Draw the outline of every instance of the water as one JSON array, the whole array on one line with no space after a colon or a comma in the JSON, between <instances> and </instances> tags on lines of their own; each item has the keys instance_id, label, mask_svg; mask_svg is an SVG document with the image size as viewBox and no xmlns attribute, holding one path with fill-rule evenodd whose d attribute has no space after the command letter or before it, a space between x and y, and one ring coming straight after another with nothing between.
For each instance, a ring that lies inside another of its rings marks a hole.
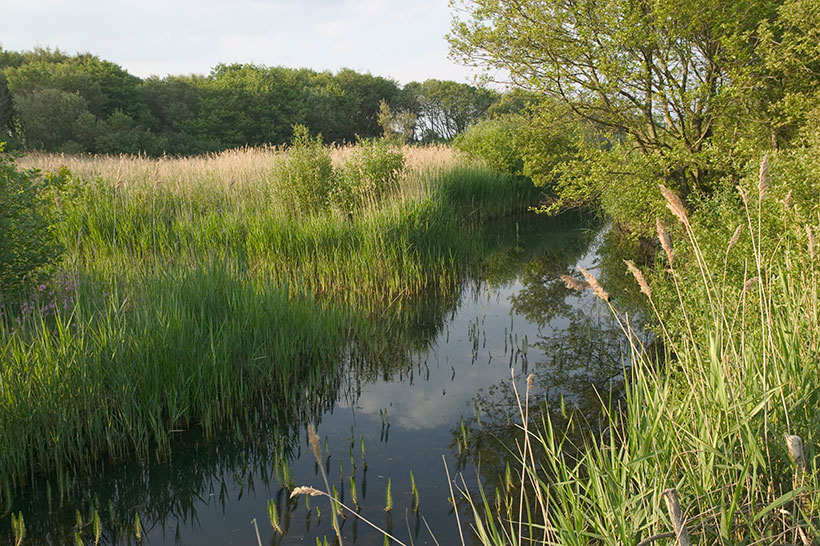
<instances>
[{"instance_id":1,"label":"water","mask_svg":"<svg viewBox=\"0 0 820 546\"><path fill-rule=\"evenodd\" d=\"M620 341L605 308L589 296L569 292L558 278L579 266L595 268L601 229L576 221L529 217L503 221L487 230L488 254L456 288L396 307L396 324L405 329L396 347L372 362L350 359L319 407L286 408L244 430L225 433L217 441L205 442L197 430L180 433L170 461L123 461L74 481L61 503L56 486L48 496L42 486L13 508L24 512L31 543L61 544L74 542L77 530L86 544L94 544L93 506L99 511L103 531L101 544L136 544L136 515L143 544L257 545L255 518L262 544L316 544L316 537L333 537L329 499L319 497L289 499L291 486L326 488L306 437L307 422L316 423L322 449L322 465L344 502L353 508L350 483L353 478L361 515L407 544L434 544L427 523L440 544L459 543L459 533L451 503L447 469L456 484L474 488L479 478L492 491L509 459L499 441L513 442L517 409L512 377L522 393L527 374L535 374L534 405L544 407L561 423L561 400L594 421L597 395L617 383L622 366ZM383 535L351 515L342 524L343 539L349 544L383 544ZM269 500L275 505L284 534L275 533L268 516ZM469 509L457 491L455 495L466 534ZM413 511L410 471L419 492L420 510ZM392 511L385 512L388 480L392 496Z\"/></svg>"}]
</instances>

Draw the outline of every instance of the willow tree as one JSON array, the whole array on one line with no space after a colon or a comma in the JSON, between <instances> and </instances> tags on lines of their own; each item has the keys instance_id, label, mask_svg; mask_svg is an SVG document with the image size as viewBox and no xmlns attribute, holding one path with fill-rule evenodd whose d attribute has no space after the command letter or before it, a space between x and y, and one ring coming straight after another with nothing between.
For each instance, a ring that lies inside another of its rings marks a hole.
<instances>
[{"instance_id":1,"label":"willow tree","mask_svg":"<svg viewBox=\"0 0 820 546\"><path fill-rule=\"evenodd\" d=\"M701 189L708 185L709 171L715 164L715 144L730 142L747 132L738 130L748 117L756 115L754 104L759 104L754 87L745 88L753 67L759 64L756 51L758 25L775 17L777 2L769 0L724 1L688 0L450 0L455 13L450 38L451 54L467 64L501 70L515 86L547 96L567 106L576 116L625 139L638 154L654 158L661 175L674 179L684 192Z\"/></svg>"}]
</instances>

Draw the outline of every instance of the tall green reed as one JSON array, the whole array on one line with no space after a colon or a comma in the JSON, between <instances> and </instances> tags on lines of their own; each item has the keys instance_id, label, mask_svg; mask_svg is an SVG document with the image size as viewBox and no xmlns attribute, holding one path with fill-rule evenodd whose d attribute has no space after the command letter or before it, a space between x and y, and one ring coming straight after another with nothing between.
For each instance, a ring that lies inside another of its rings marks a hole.
<instances>
[{"instance_id":1,"label":"tall green reed","mask_svg":"<svg viewBox=\"0 0 820 546\"><path fill-rule=\"evenodd\" d=\"M350 215L333 209L304 214L278 199L275 179L245 176L239 184L227 176L236 169L214 170L214 177L174 184L151 177L166 166L164 159L137 171L139 180L126 178L128 160L121 158L101 174L109 178L75 179L60 205L64 216L56 234L67 249L62 273L72 284L59 308L27 314L18 325L6 317L0 325L0 359L3 373L0 388L0 466L5 480L19 487L28 476L55 470L68 474L87 471L106 459L169 453L173 431L201 425L207 436L271 407L320 392L314 386L332 379L335 365L352 350L388 350L382 338L392 320L369 321L375 315L383 319L407 296L435 288L446 290L462 266L480 251L473 234L483 213L472 213L490 205L496 215L501 209L489 200L511 182L486 171L471 171L472 185L453 191L461 177L443 170L431 179L404 178L400 189ZM521 210L528 203L516 202L508 210ZM499 190L482 190L480 181Z\"/></svg>"},{"instance_id":2,"label":"tall green reed","mask_svg":"<svg viewBox=\"0 0 820 546\"><path fill-rule=\"evenodd\" d=\"M629 344L624 359L625 399L602 402L606 420L602 434L590 434L578 445L547 416L543 423L528 423L529 389L520 403L524 439L514 447L519 466L516 496L494 506L481 490L479 499L464 490L476 516L476 532L482 544L649 544L674 534L663 500L664 490L676 488L684 510L684 525L696 542L707 544L808 543L818 535L817 510L820 492L816 468L816 448L820 401L820 377L816 372L817 343L816 256L799 238L781 237L776 246L761 243L757 211L746 204L745 234L752 242L746 281L728 285L718 263L705 251L694 226L676 195L663 188L670 210L680 223L693 274L702 280L700 286L682 286L681 260L673 256L671 241L660 223L659 236L667 257L663 277L653 281L669 283L676 300L660 300L640 270L631 263L626 264L660 319L664 314L655 304L678 305L677 330L661 322L658 331L665 347L659 355L643 345L628 316L620 314L594 276L565 279L573 289L592 289L618 319ZM806 470L797 470L783 436L800 435L807 447ZM761 173L758 200L764 201L768 184ZM738 239L734 235L724 240L728 252ZM701 305L692 305L692 291L699 295ZM501 510L500 504L517 506L517 510Z\"/></svg>"}]
</instances>

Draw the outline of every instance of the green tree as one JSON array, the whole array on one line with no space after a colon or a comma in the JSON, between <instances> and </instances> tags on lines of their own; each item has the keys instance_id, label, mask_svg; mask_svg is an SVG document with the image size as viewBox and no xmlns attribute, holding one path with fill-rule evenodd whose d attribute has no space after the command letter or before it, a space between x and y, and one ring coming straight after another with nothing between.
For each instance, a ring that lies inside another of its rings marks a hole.
<instances>
[{"instance_id":1,"label":"green tree","mask_svg":"<svg viewBox=\"0 0 820 546\"><path fill-rule=\"evenodd\" d=\"M778 6L777 18L772 21L763 21L758 31L759 39L757 49L764 65L762 70L750 67L743 82L745 88L756 89L769 101L761 101L771 118L771 140L776 145L794 136L800 128L809 125L816 127L816 120L810 120L812 110L816 113L819 102L818 81L820 77L820 4L812 0L788 0Z\"/></svg>"},{"instance_id":2,"label":"green tree","mask_svg":"<svg viewBox=\"0 0 820 546\"><path fill-rule=\"evenodd\" d=\"M164 78L150 77L143 81L139 89L140 100L144 102L150 112L149 123L147 127L156 138L156 142L161 151L170 154L189 154L202 152L212 149L207 143L196 139L191 128L196 127L194 121L199 113L199 90L190 76L171 76Z\"/></svg>"},{"instance_id":3,"label":"green tree","mask_svg":"<svg viewBox=\"0 0 820 546\"><path fill-rule=\"evenodd\" d=\"M417 116L408 110L403 110L394 112L386 101L381 100L378 115L378 122L382 130L384 139L394 144L404 144L414 139Z\"/></svg>"},{"instance_id":4,"label":"green tree","mask_svg":"<svg viewBox=\"0 0 820 546\"><path fill-rule=\"evenodd\" d=\"M137 154L143 152L157 156L163 150L162 141L147 129L141 125L130 116L120 111L116 111L107 119L99 124L99 130L94 142L94 148L97 153L113 154L118 153Z\"/></svg>"},{"instance_id":5,"label":"green tree","mask_svg":"<svg viewBox=\"0 0 820 546\"><path fill-rule=\"evenodd\" d=\"M452 81L429 79L422 83L419 87L415 87L418 93L415 99L418 105L418 120L424 140L448 140L465 131L468 126L478 121L498 98L497 94L491 91Z\"/></svg>"},{"instance_id":6,"label":"green tree","mask_svg":"<svg viewBox=\"0 0 820 546\"><path fill-rule=\"evenodd\" d=\"M96 119L89 111L87 101L78 94L51 88L42 88L17 96L15 107L24 143L30 148L54 151L81 151L77 147L90 145L86 131L78 131L79 127L93 126Z\"/></svg>"},{"instance_id":7,"label":"green tree","mask_svg":"<svg viewBox=\"0 0 820 546\"><path fill-rule=\"evenodd\" d=\"M0 45L0 140L5 140L7 143L16 141L16 130L14 122L14 106L12 94L8 87L8 83L4 71L9 68L13 68L22 64L25 61L23 53L5 50Z\"/></svg>"},{"instance_id":8,"label":"green tree","mask_svg":"<svg viewBox=\"0 0 820 546\"><path fill-rule=\"evenodd\" d=\"M488 167L497 171L514 175L519 175L523 173L524 163L520 148L516 144L516 137L523 130L523 123L519 118L510 116L485 120L471 126L464 133L457 135L453 142L454 147L472 157L482 160Z\"/></svg>"},{"instance_id":9,"label":"green tree","mask_svg":"<svg viewBox=\"0 0 820 546\"><path fill-rule=\"evenodd\" d=\"M7 140L15 135L15 131L13 117L14 109L12 96L8 88L7 82L4 74L0 70L0 139Z\"/></svg>"},{"instance_id":10,"label":"green tree","mask_svg":"<svg viewBox=\"0 0 820 546\"><path fill-rule=\"evenodd\" d=\"M709 190L710 174L727 170L726 155L736 131L749 129L748 116L759 119L758 128L766 133L765 108L757 112L760 96L737 87L739 76L762 67L756 50L758 25L776 17L776 1L740 2L598 0L517 0L511 3L494 0L452 0L462 16L454 19L450 41L453 54L464 60L504 70L516 86L563 102L578 116L617 135L624 135L642 155L651 155L658 175L674 178L685 194L690 190Z\"/></svg>"},{"instance_id":11,"label":"green tree","mask_svg":"<svg viewBox=\"0 0 820 546\"><path fill-rule=\"evenodd\" d=\"M303 122L305 114L305 101L295 71L280 67L271 68L248 64L220 64L213 69L207 78L197 78L193 80L200 92L199 115L191 127L202 140L211 140L216 149L237 147L248 145L281 144L289 140L292 125Z\"/></svg>"},{"instance_id":12,"label":"green tree","mask_svg":"<svg viewBox=\"0 0 820 546\"><path fill-rule=\"evenodd\" d=\"M98 117L104 118L119 110L136 117L145 114L144 105L139 101L137 89L141 81L117 65L89 54L83 54L55 62L52 58L32 60L17 67L5 70L10 90L15 97L50 88L70 93L77 93L85 99L91 112Z\"/></svg>"},{"instance_id":13,"label":"green tree","mask_svg":"<svg viewBox=\"0 0 820 546\"><path fill-rule=\"evenodd\" d=\"M340 143L351 140L351 126L355 121L358 114L358 104L355 98L341 87L332 73L328 72L319 73L303 70L306 74L302 90L306 107L304 121L305 125L314 133L321 133L326 143L335 142Z\"/></svg>"},{"instance_id":14,"label":"green tree","mask_svg":"<svg viewBox=\"0 0 820 546\"><path fill-rule=\"evenodd\" d=\"M140 99L147 106L155 122L154 128L160 131L170 131L178 128L180 124L196 115L199 110L199 100L198 91L190 77L170 76L162 79L153 76L143 80L139 88Z\"/></svg>"},{"instance_id":15,"label":"green tree","mask_svg":"<svg viewBox=\"0 0 820 546\"><path fill-rule=\"evenodd\" d=\"M344 139L350 142L356 141L357 137L366 138L374 138L380 136L382 131L377 120L381 101L385 100L388 104L395 104L401 91L397 83L393 80L369 74L362 74L346 68L339 71L335 76L336 82L346 95L350 97L354 105L352 115L348 122L347 133Z\"/></svg>"}]
</instances>

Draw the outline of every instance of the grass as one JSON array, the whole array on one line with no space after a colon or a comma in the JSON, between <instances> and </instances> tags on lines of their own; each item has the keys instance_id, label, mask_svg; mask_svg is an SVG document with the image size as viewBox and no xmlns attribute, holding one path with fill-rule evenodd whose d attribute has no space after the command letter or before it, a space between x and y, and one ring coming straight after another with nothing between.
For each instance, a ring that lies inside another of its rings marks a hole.
<instances>
[{"instance_id":1,"label":"grass","mask_svg":"<svg viewBox=\"0 0 820 546\"><path fill-rule=\"evenodd\" d=\"M34 168L55 172L64 165L77 177L84 180L100 179L111 185L129 189L140 187L162 187L184 195L190 190L204 186L223 189L265 186L271 188L277 183L273 175L276 162L288 151L272 147L233 149L218 153L187 157L164 157L157 159L144 156L116 155L109 156L62 154L33 152L17 160L17 165L22 168ZM405 147L400 150L404 156L408 173L422 174L422 180L466 163L448 146ZM356 147L352 145L328 149L334 166L339 166L356 153ZM267 203L274 206L281 206L281 203Z\"/></svg>"},{"instance_id":2,"label":"grass","mask_svg":"<svg viewBox=\"0 0 820 546\"><path fill-rule=\"evenodd\" d=\"M742 282L727 282L725 259L738 237L725 236L725 254L714 259L704 251L697 230L673 193L665 194L680 227L679 253L688 256L690 276L682 271L683 258L665 260L652 286L633 264L627 266L659 319L658 334L666 347L660 355L645 347L626 316L613 307L610 298L594 277L567 279L572 288L591 289L607 304L621 325L630 350L624 356L625 398L601 401L606 420L600 434L587 434L581 443L547 416L543 422L530 421L530 383L524 393L517 393L522 438L513 449L519 465L514 489L494 504L481 489L478 493L464 492L474 512L476 533L481 544L649 544L675 536L664 500L666 490L676 489L683 509L684 526L695 544L810 544L820 533L818 518L820 495L816 458L820 413L820 379L816 365L818 353L817 260L809 233L818 226L791 225L774 241L761 241L760 206L748 205L752 197L743 196L746 214L743 231L753 251L739 260L748 267ZM807 449L804 467L790 453L785 437L799 435ZM673 307L679 329L669 329L663 318ZM765 201L768 183L760 183L758 201ZM660 298L657 293L662 283L672 297Z\"/></svg>"},{"instance_id":3,"label":"grass","mask_svg":"<svg viewBox=\"0 0 820 546\"><path fill-rule=\"evenodd\" d=\"M4 365L0 442L0 465L8 475L19 477L34 471L62 466L71 473L85 470L103 456L119 458L149 452L168 453L172 430L201 424L209 434L236 415L252 411L264 413L273 396L287 401L293 397L309 397L313 391L296 391L296 385L321 383L324 372L344 353L353 317L342 309L318 303L307 295L293 299L280 287L254 281L218 262L194 269L176 269L143 276L119 287L116 293L107 297L90 293L98 285L92 280L80 279L76 300L69 312L58 311L53 317L32 316L13 334L4 336L0 351Z\"/></svg>"},{"instance_id":4,"label":"grass","mask_svg":"<svg viewBox=\"0 0 820 546\"><path fill-rule=\"evenodd\" d=\"M62 215L57 234L66 251L61 273L51 287L37 294L21 316L0 318L0 361L3 369L0 395L0 479L17 491L38 475L56 472L61 491L71 475L86 473L106 460L169 454L174 431L201 426L207 437L227 428L238 429L282 407L297 409L319 405L319 394L331 388L339 362L363 353L390 351L394 315L406 298L423 291L447 289L467 262L482 251L475 232L483 219L524 209L533 198L533 188L473 166L454 167L456 160L444 149L412 150L396 190L353 213L330 209L299 215L283 200L270 173L281 151L246 149L200 158L158 159L124 157L30 156L20 161L21 166L69 167L76 179L58 204ZM351 150L331 150L337 163Z\"/></svg>"}]
</instances>

